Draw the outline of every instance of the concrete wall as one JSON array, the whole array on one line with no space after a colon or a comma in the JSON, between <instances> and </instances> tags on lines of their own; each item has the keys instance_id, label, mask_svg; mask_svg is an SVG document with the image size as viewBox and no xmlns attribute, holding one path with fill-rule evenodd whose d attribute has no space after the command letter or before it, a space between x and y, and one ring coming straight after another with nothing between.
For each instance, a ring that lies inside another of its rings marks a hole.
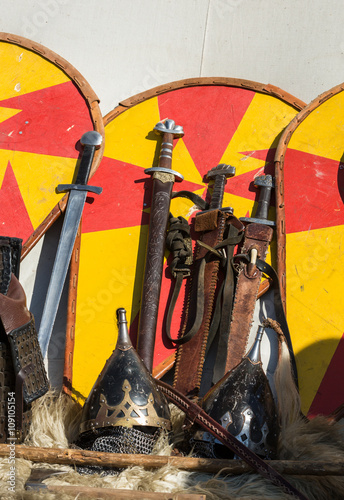
<instances>
[{"instance_id":1,"label":"concrete wall","mask_svg":"<svg viewBox=\"0 0 344 500\"><path fill-rule=\"evenodd\" d=\"M66 59L78 69L89 82L100 98L102 111L105 115L121 100L151 87L179 79L202 76L218 76L242 78L278 86L308 103L319 94L343 81L344 49L343 27L344 23L344 9L341 0L224 0L6 0L1 1L0 30L29 38L46 46Z\"/></svg>"}]
</instances>

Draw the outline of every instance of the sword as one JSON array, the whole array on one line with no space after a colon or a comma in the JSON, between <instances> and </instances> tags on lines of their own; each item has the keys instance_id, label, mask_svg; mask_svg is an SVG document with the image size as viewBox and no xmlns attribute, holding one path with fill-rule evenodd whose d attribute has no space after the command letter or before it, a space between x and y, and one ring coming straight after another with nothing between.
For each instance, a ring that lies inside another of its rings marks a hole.
<instances>
[{"instance_id":1,"label":"sword","mask_svg":"<svg viewBox=\"0 0 344 500\"><path fill-rule=\"evenodd\" d=\"M146 256L146 260L141 302L137 348L137 352L149 371L152 372L155 338L162 276L166 234L169 217L169 212L172 190L174 182L183 180L183 176L170 168L172 161L173 139L184 135L183 128L175 124L173 120L167 119L153 127L156 133L163 136L161 147L158 167L146 169L145 173L152 174L153 182L153 189L149 228L149 233Z\"/></svg>"},{"instance_id":2,"label":"sword","mask_svg":"<svg viewBox=\"0 0 344 500\"><path fill-rule=\"evenodd\" d=\"M90 131L83 134L80 141L84 148L75 184L61 184L57 186L57 192L63 192L70 191L62 229L53 268L47 293L40 325L38 337L42 352L43 358L46 355L48 348L57 312L72 253L73 248L84 205L88 191L99 195L102 191L102 188L87 185L95 151L99 148L102 142L102 135L95 131Z\"/></svg>"},{"instance_id":3,"label":"sword","mask_svg":"<svg viewBox=\"0 0 344 500\"><path fill-rule=\"evenodd\" d=\"M236 286L235 295L227 347L225 372L227 372L236 366L241 360L246 353L255 305L262 273L256 266L257 257L264 261L273 235L273 228L276 222L268 220L268 212L271 196L271 191L274 186L274 179L269 175L263 175L255 178L254 186L260 188L258 206L254 217L240 218L240 220L247 223L243 245L241 251L240 256L246 255L250 257L250 262L246 263L242 262Z\"/></svg>"},{"instance_id":4,"label":"sword","mask_svg":"<svg viewBox=\"0 0 344 500\"><path fill-rule=\"evenodd\" d=\"M216 322L219 315L214 313L216 298L216 293L219 288L219 276L223 276L223 268L220 264L226 253L229 261L234 250L235 244L241 240L243 224L232 215L233 209L229 207L222 207L223 196L227 179L235 175L235 168L226 164L221 164L208 171L207 178L214 181L214 188L209 209L198 213L195 220L195 230L201 233L198 243L187 302L185 316L182 326L182 335L177 343L185 342L178 348L173 386L188 397L198 397L201 389L202 376L208 342L212 340L213 334L217 329L217 325L212 328L212 318L216 317ZM225 254L218 249L223 243L226 248ZM229 286L232 279L227 280ZM192 326L193 317L195 319Z\"/></svg>"}]
</instances>

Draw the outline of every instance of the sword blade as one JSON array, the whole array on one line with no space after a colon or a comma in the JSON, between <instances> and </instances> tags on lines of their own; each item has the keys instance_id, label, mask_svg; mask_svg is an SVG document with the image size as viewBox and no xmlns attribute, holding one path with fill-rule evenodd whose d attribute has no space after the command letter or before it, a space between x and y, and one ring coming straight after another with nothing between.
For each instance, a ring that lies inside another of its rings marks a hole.
<instances>
[{"instance_id":1,"label":"sword blade","mask_svg":"<svg viewBox=\"0 0 344 500\"><path fill-rule=\"evenodd\" d=\"M69 197L68 203L56 255L49 285L47 293L40 325L38 337L43 357L45 357L47 352L52 332L58 309L64 285L68 270L73 249L83 209L87 195L87 191L71 191Z\"/></svg>"}]
</instances>

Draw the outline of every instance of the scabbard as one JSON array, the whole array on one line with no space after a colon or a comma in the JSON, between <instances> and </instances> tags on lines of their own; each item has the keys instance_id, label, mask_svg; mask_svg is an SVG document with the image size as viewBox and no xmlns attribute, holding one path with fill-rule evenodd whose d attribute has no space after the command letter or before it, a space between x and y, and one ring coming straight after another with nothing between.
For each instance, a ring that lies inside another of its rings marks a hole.
<instances>
[{"instance_id":1,"label":"scabbard","mask_svg":"<svg viewBox=\"0 0 344 500\"><path fill-rule=\"evenodd\" d=\"M18 280L21 245L21 239L0 237L0 377L0 441L4 441L9 437L14 436L14 431L9 425L9 408L15 407L15 438L22 440L28 432L31 416L31 403L46 392L50 386L48 381L34 323L33 317L26 306L26 298L24 290Z\"/></svg>"},{"instance_id":2,"label":"scabbard","mask_svg":"<svg viewBox=\"0 0 344 500\"><path fill-rule=\"evenodd\" d=\"M232 369L241 361L247 350L250 331L262 273L256 267L253 275L249 274L249 262L242 261L239 268L239 274L237 280L227 346L226 358L225 369L225 373ZM253 248L257 249L259 259L265 260L269 245L273 236L273 229L269 226L263 224L251 223L246 227L243 245L241 250L241 254L249 254Z\"/></svg>"},{"instance_id":3,"label":"scabbard","mask_svg":"<svg viewBox=\"0 0 344 500\"><path fill-rule=\"evenodd\" d=\"M139 329L137 345L137 351L149 371L152 372L156 328L162 277L166 235L169 216L170 205L172 190L174 182L174 176L163 172L155 172L153 176L153 190L151 206L148 241L146 255L146 260L142 293L140 315Z\"/></svg>"},{"instance_id":4,"label":"scabbard","mask_svg":"<svg viewBox=\"0 0 344 500\"><path fill-rule=\"evenodd\" d=\"M179 346L177 353L174 380L173 384L176 389L190 398L197 397L200 390L202 374L211 320L215 299L215 295L220 265L219 258L206 261L204 273L204 309L202 322L196 334L186 343ZM196 303L195 296L197 296L197 284L200 286L196 277L201 265L202 260L206 258L208 251L204 246L198 246L196 251L192 282L187 303L185 318L181 332L182 338L186 333L198 312L194 308ZM203 225L200 217L195 229L203 230L201 241L207 245L213 248L222 241L226 227L230 214L219 210L212 212L216 213L216 228L206 231L207 225L211 228L215 221L209 220L215 214L209 214L209 219Z\"/></svg>"}]
</instances>

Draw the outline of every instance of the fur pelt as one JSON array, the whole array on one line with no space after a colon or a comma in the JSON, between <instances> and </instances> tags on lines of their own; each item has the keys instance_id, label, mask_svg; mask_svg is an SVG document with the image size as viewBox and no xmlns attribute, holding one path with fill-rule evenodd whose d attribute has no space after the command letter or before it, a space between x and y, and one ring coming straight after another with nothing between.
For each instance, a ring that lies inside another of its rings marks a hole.
<instances>
[{"instance_id":1,"label":"fur pelt","mask_svg":"<svg viewBox=\"0 0 344 500\"><path fill-rule=\"evenodd\" d=\"M49 500L69 500L73 498L82 499L82 495L72 496L61 493L25 491L24 487L33 466L63 470L65 474L47 479L44 483L85 485L95 487L118 488L171 493L190 492L206 494L207 500L237 500L252 499L259 500L278 499L287 500L292 498L256 473L233 476L223 474L213 475L201 473L189 473L167 465L158 470L148 471L139 466L131 467L114 476L88 475L81 475L71 466L35 464L23 459L16 459L16 492L12 493L8 491L9 464L5 457L0 461L0 498L32 500L38 498ZM279 459L317 460L321 461L344 460L344 429L341 423L330 425L325 418L318 417L308 422L299 418L284 429L280 439ZM33 418L30 432L25 442L28 446L57 447L66 448L76 439L81 412L80 406L66 395L50 392L33 404ZM338 500L344 498L344 478L331 476L307 477L293 476L288 479L311 500ZM175 407L171 406L173 423L175 436L180 436L184 415ZM153 453L161 455L171 455L172 448L166 436L162 436Z\"/></svg>"}]
</instances>

